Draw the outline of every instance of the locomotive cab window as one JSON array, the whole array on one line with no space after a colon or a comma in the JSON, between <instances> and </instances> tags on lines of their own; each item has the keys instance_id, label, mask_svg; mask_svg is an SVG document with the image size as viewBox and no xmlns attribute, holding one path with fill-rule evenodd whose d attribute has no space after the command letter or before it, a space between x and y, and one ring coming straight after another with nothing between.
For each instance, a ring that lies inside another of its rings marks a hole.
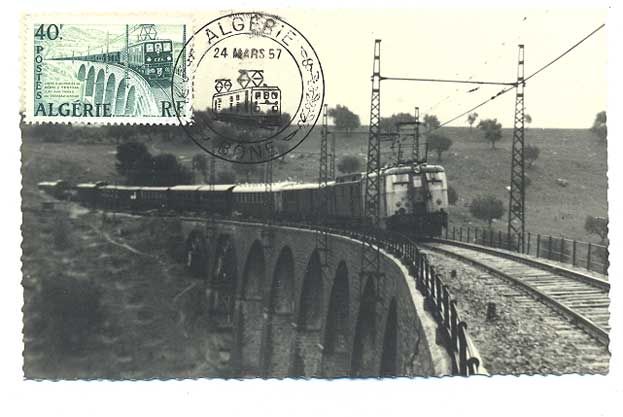
<instances>
[{"instance_id":1,"label":"locomotive cab window","mask_svg":"<svg viewBox=\"0 0 623 417\"><path fill-rule=\"evenodd\" d=\"M154 42L155 51L156 53L160 53L162 50L162 44L159 42L155 43Z\"/></svg>"},{"instance_id":2,"label":"locomotive cab window","mask_svg":"<svg viewBox=\"0 0 623 417\"><path fill-rule=\"evenodd\" d=\"M413 186L417 188L422 187L422 180L421 176L413 176Z\"/></svg>"},{"instance_id":3,"label":"locomotive cab window","mask_svg":"<svg viewBox=\"0 0 623 417\"><path fill-rule=\"evenodd\" d=\"M255 94L255 98L258 99L260 99L262 94L260 93L262 92L257 91Z\"/></svg>"},{"instance_id":4,"label":"locomotive cab window","mask_svg":"<svg viewBox=\"0 0 623 417\"><path fill-rule=\"evenodd\" d=\"M153 45L152 43L148 43L144 46L146 47L146 52L153 52Z\"/></svg>"},{"instance_id":5,"label":"locomotive cab window","mask_svg":"<svg viewBox=\"0 0 623 417\"><path fill-rule=\"evenodd\" d=\"M272 97L273 99L277 99L278 97L278 93L277 91L273 91L272 93Z\"/></svg>"}]
</instances>

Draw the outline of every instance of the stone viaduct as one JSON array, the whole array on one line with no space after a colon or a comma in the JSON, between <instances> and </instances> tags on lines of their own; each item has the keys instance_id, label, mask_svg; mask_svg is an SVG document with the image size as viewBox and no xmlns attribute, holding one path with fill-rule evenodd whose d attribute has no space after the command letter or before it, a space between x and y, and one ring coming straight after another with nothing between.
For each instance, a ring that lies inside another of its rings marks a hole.
<instances>
[{"instance_id":1,"label":"stone viaduct","mask_svg":"<svg viewBox=\"0 0 623 417\"><path fill-rule=\"evenodd\" d=\"M377 286L373 281L361 282L360 273L361 242L343 236L329 235L329 254L325 265L323 256L316 248L317 231L274 225L269 231L264 224L229 221L210 222L183 219L182 226L186 242L187 264L192 274L206 280L209 317L231 335L230 365L234 376L286 377L290 376L321 377L355 376L360 377L431 375L451 374L451 361L444 348L436 343L437 324L432 316L424 307L424 299L416 289L414 280L398 259L385 252L382 257L382 266L385 276Z\"/></svg>"},{"instance_id":2,"label":"stone viaduct","mask_svg":"<svg viewBox=\"0 0 623 417\"><path fill-rule=\"evenodd\" d=\"M150 85L142 76L131 70L127 70L127 79L126 75L126 69L122 66L109 63L75 60L72 64L78 80L82 82L81 101L93 104L97 103L110 104L112 116L128 116L155 115L159 114L159 101Z\"/></svg>"}]
</instances>

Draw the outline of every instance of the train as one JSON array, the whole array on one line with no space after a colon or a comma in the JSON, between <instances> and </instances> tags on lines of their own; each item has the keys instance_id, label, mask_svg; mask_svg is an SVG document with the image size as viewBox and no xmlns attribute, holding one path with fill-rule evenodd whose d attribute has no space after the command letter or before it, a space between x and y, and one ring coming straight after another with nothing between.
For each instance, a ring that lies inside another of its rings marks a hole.
<instances>
[{"instance_id":1,"label":"train","mask_svg":"<svg viewBox=\"0 0 623 417\"><path fill-rule=\"evenodd\" d=\"M271 86L263 85L243 88L214 94L212 106L214 112L217 119L251 121L258 124L279 126L281 119L281 92L278 86Z\"/></svg>"},{"instance_id":2,"label":"train","mask_svg":"<svg viewBox=\"0 0 623 417\"><path fill-rule=\"evenodd\" d=\"M312 223L320 221L341 227L356 228L366 226L364 215L366 177L364 173L352 173L339 176L333 181L328 182L326 190L321 190L319 183L303 183L288 181L272 184L270 196L266 190L266 184L224 184L208 185L202 184L159 187L116 185L99 182L78 184L68 189L66 182L60 182L63 190L57 190L54 186L55 182L40 183L39 188L58 198L72 199L83 205L96 209L133 212L156 212L204 214L238 218L261 219L266 216L266 202L272 206L275 219ZM419 164L388 167L381 170L380 193L381 197L380 214L380 227L386 230L397 231L423 237L441 236L448 223L448 205L446 172L443 167L438 165ZM325 215L321 218L323 200L320 193L327 191L328 205Z\"/></svg>"},{"instance_id":3,"label":"train","mask_svg":"<svg viewBox=\"0 0 623 417\"><path fill-rule=\"evenodd\" d=\"M143 40L128 46L127 61L125 52L119 51L105 52L87 55L57 58L53 59L60 60L82 60L123 65L127 63L128 67L140 74L149 82L170 82L173 72L173 42L169 39Z\"/></svg>"}]
</instances>

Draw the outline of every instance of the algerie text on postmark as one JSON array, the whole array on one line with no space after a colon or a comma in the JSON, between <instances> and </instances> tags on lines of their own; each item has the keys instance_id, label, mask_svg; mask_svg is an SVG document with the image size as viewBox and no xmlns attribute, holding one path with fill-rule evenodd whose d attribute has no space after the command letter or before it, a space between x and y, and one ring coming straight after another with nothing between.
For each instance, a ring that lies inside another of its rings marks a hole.
<instances>
[{"instance_id":1,"label":"algerie text on postmark","mask_svg":"<svg viewBox=\"0 0 623 417\"><path fill-rule=\"evenodd\" d=\"M184 116L190 113L190 103L186 102L186 108L175 107L184 131L194 142L210 154L228 161L242 163L259 163L278 158L298 146L311 132L321 113L325 90L323 70L316 52L306 37L289 23L277 16L259 12L245 12L226 15L215 19L199 28L189 39L175 59L174 71L185 70L192 83L192 123L187 123Z\"/></svg>"}]
</instances>

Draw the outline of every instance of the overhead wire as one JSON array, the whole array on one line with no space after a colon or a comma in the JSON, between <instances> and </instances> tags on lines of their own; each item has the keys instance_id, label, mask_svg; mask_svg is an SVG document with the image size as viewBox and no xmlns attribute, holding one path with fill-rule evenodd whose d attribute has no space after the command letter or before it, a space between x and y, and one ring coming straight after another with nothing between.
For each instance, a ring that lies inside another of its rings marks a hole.
<instances>
[{"instance_id":1,"label":"overhead wire","mask_svg":"<svg viewBox=\"0 0 623 417\"><path fill-rule=\"evenodd\" d=\"M569 53L580 45L594 35L606 25L602 24L579 41L566 50L561 54L541 67L523 80L524 85L529 80L546 69ZM512 87L500 90L497 94L456 116L442 123L437 127L422 133L427 135L470 113L502 95L516 88L518 83L513 83Z\"/></svg>"}]
</instances>

